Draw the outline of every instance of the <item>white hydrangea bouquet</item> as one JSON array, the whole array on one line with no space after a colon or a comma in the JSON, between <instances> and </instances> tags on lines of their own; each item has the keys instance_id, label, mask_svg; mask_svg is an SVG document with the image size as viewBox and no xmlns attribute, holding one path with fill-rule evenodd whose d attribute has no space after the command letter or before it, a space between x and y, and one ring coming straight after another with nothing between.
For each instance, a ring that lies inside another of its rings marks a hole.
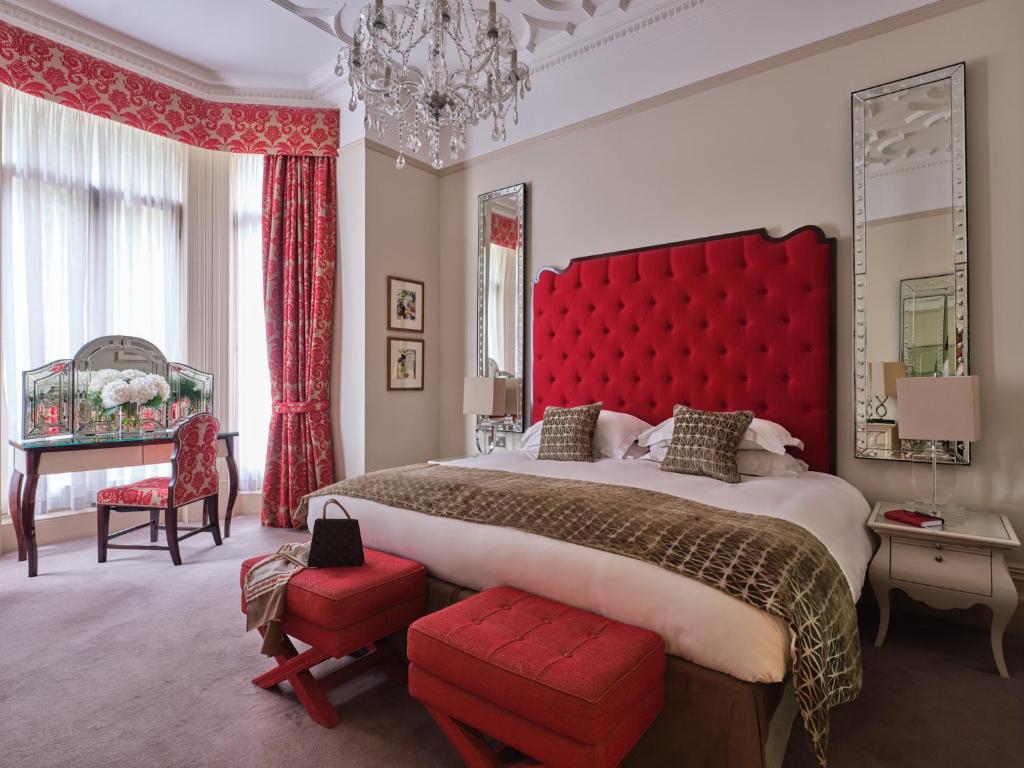
<instances>
[{"instance_id":1,"label":"white hydrangea bouquet","mask_svg":"<svg viewBox=\"0 0 1024 768\"><path fill-rule=\"evenodd\" d=\"M111 369L100 369L90 375L88 387L89 395L108 417L117 417L119 432L123 429L139 429L141 425L141 408L158 408L166 401L170 394L169 384L163 376L152 373L148 374L134 369L119 370Z\"/></svg>"}]
</instances>

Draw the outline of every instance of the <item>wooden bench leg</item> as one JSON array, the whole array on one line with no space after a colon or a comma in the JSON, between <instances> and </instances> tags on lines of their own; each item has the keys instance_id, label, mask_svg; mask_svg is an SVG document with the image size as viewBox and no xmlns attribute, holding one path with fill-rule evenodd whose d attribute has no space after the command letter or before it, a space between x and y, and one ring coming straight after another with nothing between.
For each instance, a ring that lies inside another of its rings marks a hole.
<instances>
[{"instance_id":1,"label":"wooden bench leg","mask_svg":"<svg viewBox=\"0 0 1024 768\"><path fill-rule=\"evenodd\" d=\"M159 522L159 509L150 509L150 542L154 543L158 541Z\"/></svg>"},{"instance_id":2,"label":"wooden bench leg","mask_svg":"<svg viewBox=\"0 0 1024 768\"><path fill-rule=\"evenodd\" d=\"M267 689L286 681L290 684L300 702L314 721L327 728L332 728L341 722L341 718L327 699L327 692L361 675L371 667L384 664L393 675L401 675L403 667L397 655L385 641L371 644L365 654L361 655L319 679L311 675L311 667L335 657L313 647L299 654L288 636L283 636L284 653L275 657L278 665L252 680L255 685ZM264 629L260 628L260 635L264 634Z\"/></svg>"},{"instance_id":3,"label":"wooden bench leg","mask_svg":"<svg viewBox=\"0 0 1024 768\"><path fill-rule=\"evenodd\" d=\"M477 731L455 720L445 713L429 705L424 705L443 733L465 762L469 768L505 768L499 756L482 737Z\"/></svg>"},{"instance_id":4,"label":"wooden bench leg","mask_svg":"<svg viewBox=\"0 0 1024 768\"><path fill-rule=\"evenodd\" d=\"M265 690L287 680L302 705L313 721L326 728L333 728L341 722L339 715L326 698L326 692L309 670L313 666L332 657L314 648L299 654L289 639L284 636L285 654L274 657L278 663L277 667L253 679L253 683Z\"/></svg>"}]
</instances>

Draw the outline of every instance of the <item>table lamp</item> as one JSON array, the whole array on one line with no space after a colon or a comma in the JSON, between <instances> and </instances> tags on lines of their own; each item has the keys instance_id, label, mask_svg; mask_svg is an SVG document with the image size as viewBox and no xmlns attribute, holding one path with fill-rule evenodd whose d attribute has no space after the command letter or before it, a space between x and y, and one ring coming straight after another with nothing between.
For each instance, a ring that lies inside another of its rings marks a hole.
<instances>
[{"instance_id":1,"label":"table lamp","mask_svg":"<svg viewBox=\"0 0 1024 768\"><path fill-rule=\"evenodd\" d=\"M495 447L496 430L506 411L506 390L507 382L506 378L481 377L465 377L464 382L463 415L486 416L485 420L477 425L478 430L482 428L489 431L489 437L486 447L481 453L488 454L492 453Z\"/></svg>"},{"instance_id":2,"label":"table lamp","mask_svg":"<svg viewBox=\"0 0 1024 768\"><path fill-rule=\"evenodd\" d=\"M938 516L939 506L936 501L937 483L937 441L953 441L972 442L980 439L980 387L978 376L939 376L935 377L904 377L897 380L897 398L900 406L897 421L901 439L930 441L931 451L932 478L930 507L921 511Z\"/></svg>"}]
</instances>

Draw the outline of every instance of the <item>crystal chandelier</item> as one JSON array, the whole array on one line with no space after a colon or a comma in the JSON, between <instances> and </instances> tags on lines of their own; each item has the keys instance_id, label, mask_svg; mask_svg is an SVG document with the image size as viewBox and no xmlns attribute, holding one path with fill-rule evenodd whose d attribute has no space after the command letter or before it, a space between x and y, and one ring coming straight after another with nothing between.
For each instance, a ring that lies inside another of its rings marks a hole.
<instances>
[{"instance_id":1,"label":"crystal chandelier","mask_svg":"<svg viewBox=\"0 0 1024 768\"><path fill-rule=\"evenodd\" d=\"M417 153L426 141L433 168L442 168L442 132L447 137L450 159L457 160L464 148L466 128L487 120L492 122L491 140L506 140L506 116L511 111L513 123L518 123L518 102L531 87L528 66L519 62L510 23L506 17L496 13L496 0L490 0L487 12L473 8L472 0L412 0L407 6L385 6L382 0L362 8L353 33L353 42L340 51L335 72L341 76L346 65L352 94L348 109L355 111L359 99L365 103L365 128L383 137L385 130L394 130L398 135L400 151L395 167L405 167L404 152ZM428 61L426 73L412 62L420 52L419 61Z\"/></svg>"}]
</instances>

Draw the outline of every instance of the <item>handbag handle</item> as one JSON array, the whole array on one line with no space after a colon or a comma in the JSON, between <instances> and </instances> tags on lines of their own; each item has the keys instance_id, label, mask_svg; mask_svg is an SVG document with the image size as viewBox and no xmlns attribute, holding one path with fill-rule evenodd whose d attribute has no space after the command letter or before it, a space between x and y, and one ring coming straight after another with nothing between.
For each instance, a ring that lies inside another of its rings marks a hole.
<instances>
[{"instance_id":1,"label":"handbag handle","mask_svg":"<svg viewBox=\"0 0 1024 768\"><path fill-rule=\"evenodd\" d=\"M322 515L321 519L326 519L326 512L328 505L333 504L337 506L344 513L347 518L351 520L351 516L346 509L337 499L333 498L329 498L325 503L322 509Z\"/></svg>"}]
</instances>

